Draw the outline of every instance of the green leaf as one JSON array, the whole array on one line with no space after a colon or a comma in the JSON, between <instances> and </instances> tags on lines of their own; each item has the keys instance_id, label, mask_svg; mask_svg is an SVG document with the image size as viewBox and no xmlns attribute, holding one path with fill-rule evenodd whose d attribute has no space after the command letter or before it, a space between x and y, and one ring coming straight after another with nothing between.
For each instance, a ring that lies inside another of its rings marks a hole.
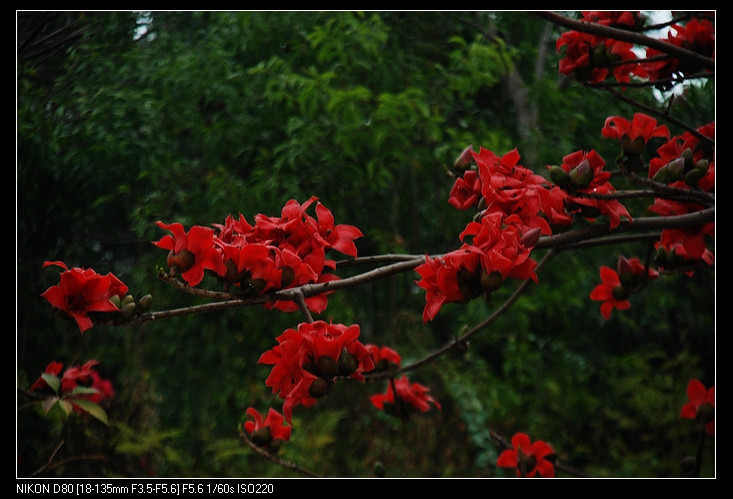
<instances>
[{"instance_id":1,"label":"green leaf","mask_svg":"<svg viewBox=\"0 0 733 499\"><path fill-rule=\"evenodd\" d=\"M73 405L75 405L92 416L99 420L106 425L109 424L107 415L105 411L98 405L92 402L85 400L75 400Z\"/></svg>"},{"instance_id":2,"label":"green leaf","mask_svg":"<svg viewBox=\"0 0 733 499\"><path fill-rule=\"evenodd\" d=\"M56 376L48 373L44 373L40 376L54 392L57 393L59 392L60 384L60 379Z\"/></svg>"}]
</instances>

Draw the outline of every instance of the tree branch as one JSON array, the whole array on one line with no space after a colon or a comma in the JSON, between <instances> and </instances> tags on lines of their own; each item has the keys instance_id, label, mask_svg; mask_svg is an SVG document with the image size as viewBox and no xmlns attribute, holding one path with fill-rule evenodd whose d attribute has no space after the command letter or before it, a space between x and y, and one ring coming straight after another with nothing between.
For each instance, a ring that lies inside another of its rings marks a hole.
<instances>
[{"instance_id":1,"label":"tree branch","mask_svg":"<svg viewBox=\"0 0 733 499\"><path fill-rule=\"evenodd\" d=\"M665 41L654 38L634 32L584 21L577 21L556 13L548 11L539 11L535 14L557 25L577 31L598 35L652 48L671 55L685 62L713 71L715 70L715 60L701 55L695 52L671 44Z\"/></svg>"}]
</instances>

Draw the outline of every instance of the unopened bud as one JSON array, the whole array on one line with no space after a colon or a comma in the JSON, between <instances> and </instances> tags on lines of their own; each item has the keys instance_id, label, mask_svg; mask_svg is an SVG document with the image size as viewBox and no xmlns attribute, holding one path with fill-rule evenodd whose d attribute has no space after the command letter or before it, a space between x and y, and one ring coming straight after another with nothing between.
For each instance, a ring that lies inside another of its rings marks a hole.
<instances>
[{"instance_id":1,"label":"unopened bud","mask_svg":"<svg viewBox=\"0 0 733 499\"><path fill-rule=\"evenodd\" d=\"M465 148L455 161L454 164L454 169L464 171L468 169L473 159L473 155L472 154L474 146L470 145Z\"/></svg>"},{"instance_id":2,"label":"unopened bud","mask_svg":"<svg viewBox=\"0 0 733 499\"><path fill-rule=\"evenodd\" d=\"M121 300L119 296L120 295L114 295L110 297L110 302L114 305L119 309L120 309L121 305Z\"/></svg>"},{"instance_id":3,"label":"unopened bud","mask_svg":"<svg viewBox=\"0 0 733 499\"><path fill-rule=\"evenodd\" d=\"M556 165L548 167L550 178L556 185L562 188L567 188L569 184L569 178L567 172L561 167Z\"/></svg>"},{"instance_id":4,"label":"unopened bud","mask_svg":"<svg viewBox=\"0 0 733 499\"><path fill-rule=\"evenodd\" d=\"M138 306L142 312L146 312L150 309L152 304L153 298L151 294L147 294L138 300Z\"/></svg>"},{"instance_id":5,"label":"unopened bud","mask_svg":"<svg viewBox=\"0 0 733 499\"><path fill-rule=\"evenodd\" d=\"M135 314L136 308L136 303L128 303L122 306L120 313L120 317L124 320L129 320L133 318Z\"/></svg>"},{"instance_id":6,"label":"unopened bud","mask_svg":"<svg viewBox=\"0 0 733 499\"><path fill-rule=\"evenodd\" d=\"M694 168L701 171L703 175L706 174L709 168L709 161L706 159L701 159L696 162L695 163Z\"/></svg>"},{"instance_id":7,"label":"unopened bud","mask_svg":"<svg viewBox=\"0 0 733 499\"><path fill-rule=\"evenodd\" d=\"M699 181L704 175L702 171L696 168L693 168L687 172L684 176L684 181L687 185L692 187L696 186Z\"/></svg>"},{"instance_id":8,"label":"unopened bud","mask_svg":"<svg viewBox=\"0 0 733 499\"><path fill-rule=\"evenodd\" d=\"M594 177L594 170L590 166L588 160L583 160L580 164L571 170L569 174L569 178L571 186L577 189L582 189L589 186Z\"/></svg>"},{"instance_id":9,"label":"unopened bud","mask_svg":"<svg viewBox=\"0 0 733 499\"><path fill-rule=\"evenodd\" d=\"M666 165L659 169L653 178L654 181L665 184L669 184L678 180L682 177L685 166L685 160L681 157L670 162Z\"/></svg>"},{"instance_id":10,"label":"unopened bud","mask_svg":"<svg viewBox=\"0 0 733 499\"><path fill-rule=\"evenodd\" d=\"M684 161L684 170L688 170L694 167L694 158L693 151L689 148L687 148L683 150L681 157Z\"/></svg>"},{"instance_id":11,"label":"unopened bud","mask_svg":"<svg viewBox=\"0 0 733 499\"><path fill-rule=\"evenodd\" d=\"M348 376L355 372L359 364L357 358L353 355L346 351L345 347L341 353L339 357L338 366L338 374L344 376Z\"/></svg>"},{"instance_id":12,"label":"unopened bud","mask_svg":"<svg viewBox=\"0 0 733 499\"><path fill-rule=\"evenodd\" d=\"M129 304L134 302L134 298L133 295L129 294L128 294L124 296L121 301L121 307L124 307Z\"/></svg>"},{"instance_id":13,"label":"unopened bud","mask_svg":"<svg viewBox=\"0 0 733 499\"><path fill-rule=\"evenodd\" d=\"M541 229L538 227L534 227L536 228L531 229L523 234L519 242L526 248L530 248L535 246L539 240L541 235Z\"/></svg>"}]
</instances>

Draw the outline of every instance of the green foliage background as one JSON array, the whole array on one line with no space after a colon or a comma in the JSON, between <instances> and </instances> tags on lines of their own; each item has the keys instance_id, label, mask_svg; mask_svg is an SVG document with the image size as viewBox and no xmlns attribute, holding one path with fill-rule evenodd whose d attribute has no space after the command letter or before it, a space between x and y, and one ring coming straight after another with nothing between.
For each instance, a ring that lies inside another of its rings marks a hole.
<instances>
[{"instance_id":1,"label":"green foliage background","mask_svg":"<svg viewBox=\"0 0 733 499\"><path fill-rule=\"evenodd\" d=\"M38 12L18 14L17 149L17 365L19 389L26 389L53 359L68 365L98 358L102 375L114 382L116 396L107 407L110 427L75 416L62 423L44 417L19 393L17 423L17 475L53 477L186 477L299 476L258 457L236 437L247 408L281 407L263 383L269 370L256 361L282 331L302 321L299 316L254 307L154 322L135 328L94 327L82 336L74 324L56 319L40 293L58 282L57 270L40 268L46 259L117 274L137 297L151 292L157 311L202 303L157 281L154 266L165 264L165 254L150 243L163 235L154 222L206 225L223 222L227 215L279 214L286 200L318 196L340 222L358 226L366 236L357 242L360 256L388 253L439 253L454 249L470 214L458 212L446 203L453 181L445 172L467 144L504 154L517 146L524 165L540 173L577 149L596 149L612 166L618 144L603 140L600 131L607 115L630 116L635 110L602 91L585 88L559 76L554 45L560 30L528 12L153 12ZM598 281L598 266L614 266L618 254L645 257L646 246L630 246L562 253L539 277L540 283L463 353L449 355L411 374L411 380L427 385L444 408L401 422L373 409L367 395L383 391L383 385L343 383L313 408L296 410L293 437L280 456L326 476L369 477L379 462L394 477L505 477L495 466L497 451L489 431L509 437L519 430L554 445L559 462L591 476L679 477L679 461L696 449L696 424L678 417L689 378L715 384L715 269L663 279L632 299L633 308L604 321L589 294ZM433 323L422 323L423 294L414 287L415 274L405 274L332 295L323 319L362 325L362 341L395 347L409 363L482 321L512 289L497 293L491 304L446 305ZM715 120L713 81L692 90L673 109L695 127ZM51 41L39 56L20 41L37 26L67 30L69 42ZM703 475L714 476L714 445L708 445ZM648 94L629 89L637 99L659 106ZM526 110L512 97L524 90ZM534 126L526 127L526 111L535 113Z\"/></svg>"}]
</instances>

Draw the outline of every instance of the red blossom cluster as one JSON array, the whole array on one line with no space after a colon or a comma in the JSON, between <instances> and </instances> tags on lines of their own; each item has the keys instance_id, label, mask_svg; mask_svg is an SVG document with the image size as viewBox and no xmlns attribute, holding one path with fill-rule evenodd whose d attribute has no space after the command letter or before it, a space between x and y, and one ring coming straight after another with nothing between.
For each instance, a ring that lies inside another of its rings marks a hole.
<instances>
[{"instance_id":1,"label":"red blossom cluster","mask_svg":"<svg viewBox=\"0 0 733 499\"><path fill-rule=\"evenodd\" d=\"M63 364L55 361L49 363L44 372L30 387L29 391L38 391L47 388L51 388L59 398L69 403L76 412L85 412L79 404L80 401L86 401L98 404L102 401L115 395L111 381L101 378L94 368L100 363L96 360L91 360L80 366L70 366L59 379L59 375L63 369Z\"/></svg>"},{"instance_id":2,"label":"red blossom cluster","mask_svg":"<svg viewBox=\"0 0 733 499\"><path fill-rule=\"evenodd\" d=\"M663 126L658 126L653 118L637 112L631 121L617 116L608 118L602 131L604 137L618 139L621 147L620 162L627 167L639 165L646 146L652 138L668 138L666 142L656 149L656 155L649 161L648 178L655 182L681 191L714 192L715 183L714 152L713 142L715 129L714 123L698 128L699 136L688 132L670 138L668 129ZM697 228L685 229L664 229L655 245L657 252L654 262L659 270L675 269L699 262L712 265L715 257L707 247L707 239L714 236L715 222L708 222ZM622 310L630 308L629 297L639 286L638 276L646 276L643 280L657 278L658 270L644 268L637 259L619 257L619 273L608 267L602 267L600 273L602 283L591 292L590 298L601 302L601 313L605 319L609 319L613 307ZM700 203L692 201L681 201L660 197L655 199L648 210L660 216L682 215L702 210L704 206ZM624 281L624 274L637 276L634 282ZM709 143L699 137L710 137ZM687 275L692 275L692 270L686 270Z\"/></svg>"},{"instance_id":3,"label":"red blossom cluster","mask_svg":"<svg viewBox=\"0 0 733 499\"><path fill-rule=\"evenodd\" d=\"M627 83L634 77L657 82L660 88L667 90L686 76L699 72L702 68L671 56L656 48L646 48L645 58L640 59L634 51L632 43L595 34L572 30L561 34L556 43L556 50L564 56L559 64L560 74L572 75L578 80L593 83L601 83L611 77L620 83ZM673 46L683 48L707 58L715 58L715 44L714 23L708 18L694 17L685 23L676 23L672 25L664 41ZM639 12L623 11L583 11L581 21L632 31L641 31L648 19ZM715 13L707 13L711 18Z\"/></svg>"},{"instance_id":4,"label":"red blossom cluster","mask_svg":"<svg viewBox=\"0 0 733 499\"><path fill-rule=\"evenodd\" d=\"M154 243L157 247L168 250L167 264L173 274L180 274L189 286L196 287L202 280L207 269L228 285L238 287L244 296L255 296L270 291L291 288L310 283L319 283L339 279L331 270L335 269L335 261L326 258L326 252L331 249L355 258L357 251L354 240L363 236L359 228L343 224L335 225L332 213L314 197L302 204L293 199L286 203L279 218L258 214L252 226L241 213L237 219L229 215L223 224L215 224L211 227L192 226L187 232L181 223L165 224L159 221L158 227L172 232ZM327 306L327 294L305 298L307 307L314 312L322 312ZM292 301L276 301L265 306L286 311L298 310ZM315 202L316 218L306 211Z\"/></svg>"},{"instance_id":5,"label":"red blossom cluster","mask_svg":"<svg viewBox=\"0 0 733 499\"><path fill-rule=\"evenodd\" d=\"M715 150L712 144L715 137L715 124L711 123L697 129L698 135L687 132L671 138L657 149L657 157L651 159L649 169L649 178L677 189L714 192L715 184ZM714 255L706 246L706 238L714 236L715 223L710 221L698 229L665 229L656 245L657 252L657 262L660 268L675 268L696 261L702 261L709 265L713 265ZM700 203L657 198L649 210L661 216L682 215L699 211L704 208ZM709 141L702 140L700 136L709 138Z\"/></svg>"},{"instance_id":6,"label":"red blossom cluster","mask_svg":"<svg viewBox=\"0 0 733 499\"><path fill-rule=\"evenodd\" d=\"M89 313L104 312L120 312L120 308L113 301L116 296L117 304L126 294L129 288L112 273L101 275L92 269L85 269L80 267L68 268L64 262L58 261L46 261L42 267L58 266L64 269L60 274L60 284L48 288L42 295L51 305L61 313L75 320L82 334L94 325Z\"/></svg>"},{"instance_id":7,"label":"red blossom cluster","mask_svg":"<svg viewBox=\"0 0 733 499\"><path fill-rule=\"evenodd\" d=\"M293 409L299 405L310 407L316 404L318 399L331 391L337 377L348 377L364 382L363 373L374 369L374 363L370 352L358 339L361 328L357 325L348 326L319 320L311 323L300 323L296 329L288 329L277 337L277 345L261 355L258 363L273 366L265 384L272 389L273 393L284 399L283 413L288 421L292 420Z\"/></svg>"},{"instance_id":8,"label":"red blossom cluster","mask_svg":"<svg viewBox=\"0 0 733 499\"><path fill-rule=\"evenodd\" d=\"M429 388L419 383L410 383L408 376L403 374L399 379L390 379L385 393L370 396L370 400L377 409L405 418L416 412L427 412L432 405L441 411L441 404L429 394ZM375 371L390 371L399 369L401 362L401 355L389 347L370 344L366 348L371 352L375 367Z\"/></svg>"}]
</instances>

